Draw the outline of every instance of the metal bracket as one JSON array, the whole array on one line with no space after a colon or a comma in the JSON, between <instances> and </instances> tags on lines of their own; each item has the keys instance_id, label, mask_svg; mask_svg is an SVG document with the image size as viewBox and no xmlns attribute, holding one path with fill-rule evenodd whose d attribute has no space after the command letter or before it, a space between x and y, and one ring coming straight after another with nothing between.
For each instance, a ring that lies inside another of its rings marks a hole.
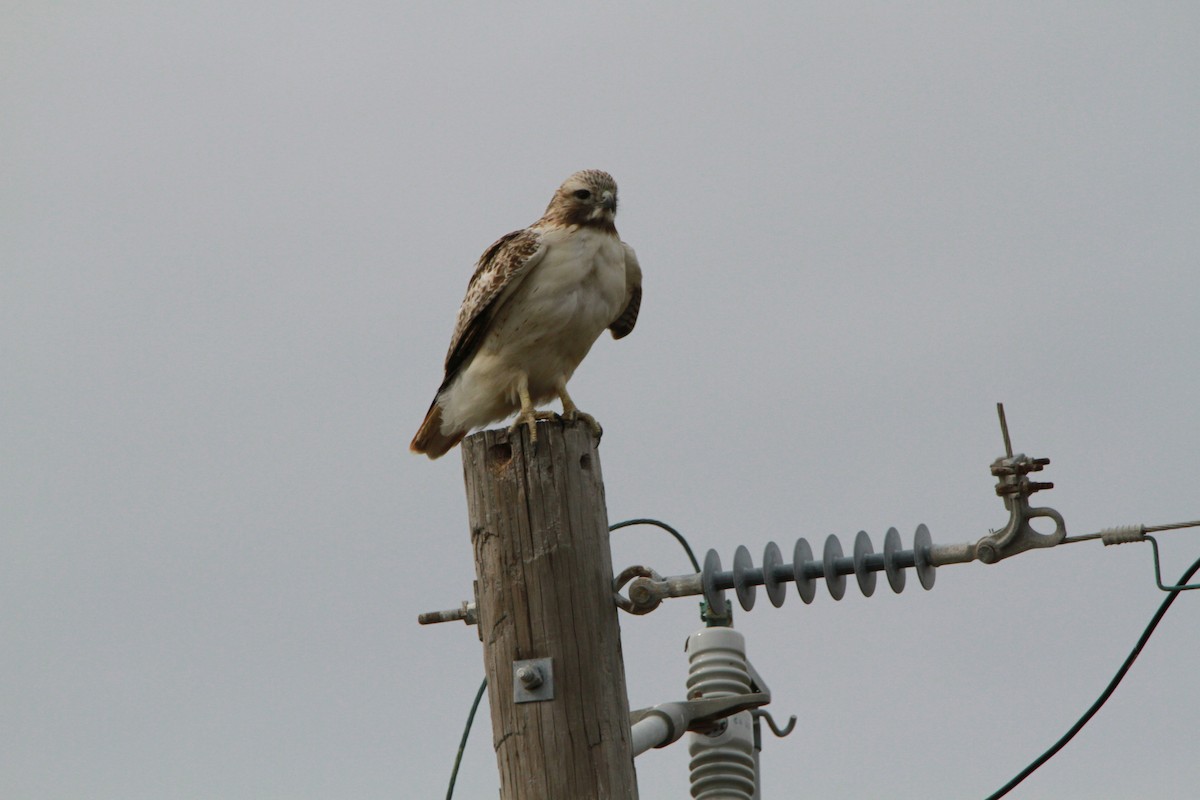
<instances>
[{"instance_id":1,"label":"metal bracket","mask_svg":"<svg viewBox=\"0 0 1200 800\"><path fill-rule=\"evenodd\" d=\"M1154 563L1155 577L1156 583L1159 589L1166 592L1174 592L1200 589L1200 583L1185 584L1181 583L1168 586L1163 584L1161 575L1160 558L1157 540L1152 536L1144 535L1145 539L1150 541L1152 546Z\"/></svg>"},{"instance_id":2,"label":"metal bracket","mask_svg":"<svg viewBox=\"0 0 1200 800\"><path fill-rule=\"evenodd\" d=\"M1020 453L1013 454L1002 403L997 406L1006 451L1006 455L995 460L989 471L999 479L995 489L1010 513L1010 520L1004 528L980 539L974 546L974 556L987 565L1031 549L1051 547L1062 543L1066 536L1065 523L1060 513L1049 507L1030 507L1028 500L1030 495L1040 490L1053 488L1054 483L1030 481L1028 474L1040 471L1051 462L1049 458L1031 458ZM1049 534L1041 534L1032 527L1029 520L1045 516L1055 521L1055 531Z\"/></svg>"},{"instance_id":3,"label":"metal bracket","mask_svg":"<svg viewBox=\"0 0 1200 800\"><path fill-rule=\"evenodd\" d=\"M654 746L663 747L678 740L686 731L711 733L722 725L725 719L743 711L751 710L757 714L759 709L771 701L771 691L748 660L746 666L751 682L749 693L708 698L700 698L661 704L657 706L630 711L631 727L649 717L658 717L663 721L666 731L664 738ZM795 723L795 716L791 717L789 724L782 732L768 716L769 723L777 735L788 735Z\"/></svg>"},{"instance_id":4,"label":"metal bracket","mask_svg":"<svg viewBox=\"0 0 1200 800\"><path fill-rule=\"evenodd\" d=\"M513 662L513 686L515 703L537 702L554 699L553 667L551 658L539 658L537 659L519 660Z\"/></svg>"},{"instance_id":5,"label":"metal bracket","mask_svg":"<svg viewBox=\"0 0 1200 800\"><path fill-rule=\"evenodd\" d=\"M754 693L697 699L662 704L654 707L630 711L631 726L650 716L660 716L667 721L670 732L667 739L657 746L662 747L675 741L687 731L706 732L721 720L739 712L758 708L770 702L770 694L758 692Z\"/></svg>"}]
</instances>

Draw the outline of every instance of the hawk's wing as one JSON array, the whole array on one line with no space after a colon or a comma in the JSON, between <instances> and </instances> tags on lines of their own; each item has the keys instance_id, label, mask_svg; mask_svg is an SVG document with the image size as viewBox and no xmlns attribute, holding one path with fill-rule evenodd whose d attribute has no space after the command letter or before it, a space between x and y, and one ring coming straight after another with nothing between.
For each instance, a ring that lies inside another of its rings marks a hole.
<instances>
[{"instance_id":1,"label":"hawk's wing","mask_svg":"<svg viewBox=\"0 0 1200 800\"><path fill-rule=\"evenodd\" d=\"M625 255L626 277L626 302L621 314L608 326L614 339L620 339L632 332L637 320L642 296L642 272L634 250L627 244L622 242Z\"/></svg>"},{"instance_id":2,"label":"hawk's wing","mask_svg":"<svg viewBox=\"0 0 1200 800\"><path fill-rule=\"evenodd\" d=\"M445 377L439 392L447 386L461 367L479 347L497 310L544 256L546 250L539 233L527 228L507 234L490 246L480 257L459 311L454 331L445 362Z\"/></svg>"}]
</instances>

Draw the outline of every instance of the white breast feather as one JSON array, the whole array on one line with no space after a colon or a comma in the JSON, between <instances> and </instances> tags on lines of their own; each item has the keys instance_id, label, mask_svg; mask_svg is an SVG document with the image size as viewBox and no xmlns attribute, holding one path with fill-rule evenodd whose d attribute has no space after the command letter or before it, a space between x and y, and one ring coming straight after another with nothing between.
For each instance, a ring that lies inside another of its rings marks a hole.
<instances>
[{"instance_id":1,"label":"white breast feather","mask_svg":"<svg viewBox=\"0 0 1200 800\"><path fill-rule=\"evenodd\" d=\"M520 371L528 372L530 394L536 404L553 398L557 381L569 379L598 337L619 316L626 299L625 250L617 237L600 231L562 228L545 231L542 237L547 249L541 261L494 317L487 337L466 367L440 397L444 430L478 427L506 417L520 406L515 387Z\"/></svg>"}]
</instances>

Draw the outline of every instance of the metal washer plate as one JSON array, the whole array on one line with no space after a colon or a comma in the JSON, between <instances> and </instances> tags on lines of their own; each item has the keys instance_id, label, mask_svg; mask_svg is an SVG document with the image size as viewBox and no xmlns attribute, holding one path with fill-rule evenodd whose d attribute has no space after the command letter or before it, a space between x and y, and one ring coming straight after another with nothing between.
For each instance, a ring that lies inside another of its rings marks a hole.
<instances>
[{"instance_id":1,"label":"metal washer plate","mask_svg":"<svg viewBox=\"0 0 1200 800\"><path fill-rule=\"evenodd\" d=\"M547 657L534 659L513 661L513 679L514 703L524 703L550 700L554 699L554 688L552 659ZM522 681L518 674L525 668L532 668L537 670L541 679L541 683L535 687L527 687Z\"/></svg>"}]
</instances>

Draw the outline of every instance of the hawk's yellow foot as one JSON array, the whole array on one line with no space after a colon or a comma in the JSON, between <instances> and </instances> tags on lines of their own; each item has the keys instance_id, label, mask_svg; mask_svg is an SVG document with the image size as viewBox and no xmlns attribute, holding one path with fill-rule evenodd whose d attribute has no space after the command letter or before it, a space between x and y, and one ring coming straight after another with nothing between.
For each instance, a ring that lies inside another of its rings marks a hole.
<instances>
[{"instance_id":1,"label":"hawk's yellow foot","mask_svg":"<svg viewBox=\"0 0 1200 800\"><path fill-rule=\"evenodd\" d=\"M570 421L579 420L587 424L598 441L602 437L603 429L596 419L591 415L576 408L571 409L562 415L563 419Z\"/></svg>"},{"instance_id":2,"label":"hawk's yellow foot","mask_svg":"<svg viewBox=\"0 0 1200 800\"><path fill-rule=\"evenodd\" d=\"M554 420L559 418L559 415L551 411L539 411L531 409L527 410L523 409L516 417L508 429L509 434L515 433L520 426L524 424L529 428L531 442L537 443L537 434L536 423L540 420Z\"/></svg>"},{"instance_id":3,"label":"hawk's yellow foot","mask_svg":"<svg viewBox=\"0 0 1200 800\"><path fill-rule=\"evenodd\" d=\"M566 389L566 382L563 378L557 382L556 389L563 407L562 418L569 421L580 420L588 425L597 439L602 437L602 428L592 415L580 411L571 398Z\"/></svg>"},{"instance_id":4,"label":"hawk's yellow foot","mask_svg":"<svg viewBox=\"0 0 1200 800\"><path fill-rule=\"evenodd\" d=\"M552 420L557 419L558 415L550 411L537 411L528 388L528 373L519 373L517 385L517 393L520 399L521 409L508 429L510 434L514 433L520 425L525 424L529 429L531 442L536 444L537 438L536 422L540 420Z\"/></svg>"}]
</instances>

